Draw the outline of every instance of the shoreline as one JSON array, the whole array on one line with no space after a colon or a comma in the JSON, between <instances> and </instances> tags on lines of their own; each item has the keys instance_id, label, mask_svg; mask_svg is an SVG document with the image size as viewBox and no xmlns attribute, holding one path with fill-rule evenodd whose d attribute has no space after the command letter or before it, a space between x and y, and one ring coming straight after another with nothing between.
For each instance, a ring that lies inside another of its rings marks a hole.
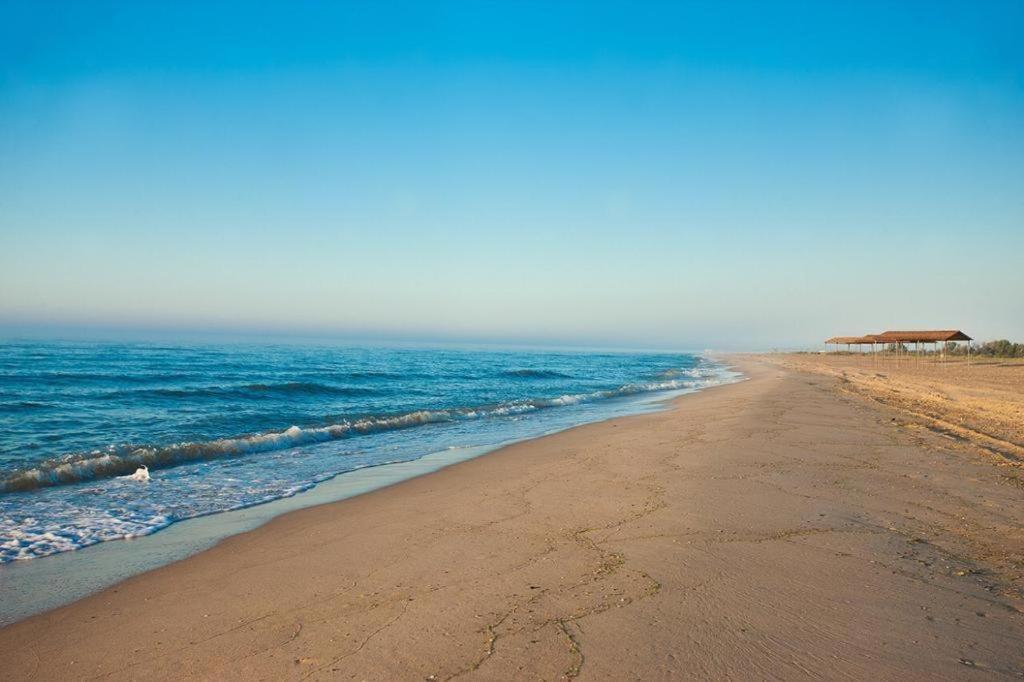
<instances>
[{"instance_id":1,"label":"shoreline","mask_svg":"<svg viewBox=\"0 0 1024 682\"><path fill-rule=\"evenodd\" d=\"M684 396L743 380L743 375L729 377L722 383L694 389L676 390L625 399L626 414L613 414L594 421L585 421L563 428L486 445L453 447L429 453L414 459L364 467L336 475L294 495L235 509L183 519L146 535L102 542L79 549L0 565L0 591L12 596L0 601L0 628L86 598L140 574L181 561L211 548L229 537L255 530L278 517L312 507L331 504L380 490L516 444L625 416L637 416L670 408L672 402ZM729 363L715 360L723 372L733 371ZM52 588L60 584L60 592Z\"/></svg>"},{"instance_id":2,"label":"shoreline","mask_svg":"<svg viewBox=\"0 0 1024 682\"><path fill-rule=\"evenodd\" d=\"M101 593L0 629L12 678L109 675L120 678L218 677L447 679L456 676L557 678L584 675L615 677L846 675L962 676L971 667L1012 675L1024 670L1019 584L985 548L1001 543L1009 553L1020 551L1020 490L1000 484L993 466L949 450L938 435L900 430L885 409L839 393L833 377L810 375L745 358L738 361L749 380L682 396L665 411L610 419L522 442L362 496L291 512L186 559L127 580Z\"/></svg>"}]
</instances>

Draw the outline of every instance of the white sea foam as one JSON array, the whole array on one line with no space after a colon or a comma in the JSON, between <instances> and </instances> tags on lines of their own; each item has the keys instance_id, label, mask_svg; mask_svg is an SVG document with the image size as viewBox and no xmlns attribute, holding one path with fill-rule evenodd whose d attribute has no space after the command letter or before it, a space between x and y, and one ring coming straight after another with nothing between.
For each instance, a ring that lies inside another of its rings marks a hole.
<instances>
[{"instance_id":1,"label":"white sea foam","mask_svg":"<svg viewBox=\"0 0 1024 682\"><path fill-rule=\"evenodd\" d=\"M607 399L668 391L694 390L730 380L736 375L708 364L655 377L654 381L627 383L613 390L572 393L551 397L514 400L469 408L412 411L400 414L368 416L310 428L291 427L283 430L240 437L156 447L123 446L48 461L1 479L0 491L34 491L28 494L0 495L0 563L72 550L105 541L143 536L184 519L232 510L294 495L340 473L394 461L406 461L449 446L453 439L479 444L537 435L605 416L637 410L624 402L621 408L600 406ZM145 464L155 472L163 468L148 486L117 478ZM449 424L452 428L416 429L412 435L400 431L431 424ZM373 439L344 442L350 435L378 433ZM91 485L60 485L96 479ZM523 415L537 413L520 426Z\"/></svg>"},{"instance_id":2,"label":"white sea foam","mask_svg":"<svg viewBox=\"0 0 1024 682\"><path fill-rule=\"evenodd\" d=\"M713 368L692 368L678 371L676 375L687 377L650 382L625 384L616 389L564 395L552 398L523 399L491 406L434 410L420 410L398 415L372 416L319 427L301 428L293 425L285 430L203 442L188 442L152 447L117 446L104 451L70 455L43 462L31 468L13 472L0 481L0 492L22 491L130 474L142 466L155 469L191 462L279 450L340 439L354 435L409 428L429 424L521 414L544 408L561 407L646 393L677 390L711 385L722 372Z\"/></svg>"}]
</instances>

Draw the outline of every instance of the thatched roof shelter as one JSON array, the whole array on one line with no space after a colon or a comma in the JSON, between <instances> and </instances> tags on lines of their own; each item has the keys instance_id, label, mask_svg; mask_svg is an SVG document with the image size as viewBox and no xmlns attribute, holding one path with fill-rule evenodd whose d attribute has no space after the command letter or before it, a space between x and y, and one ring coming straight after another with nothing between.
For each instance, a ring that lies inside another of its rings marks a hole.
<instances>
[{"instance_id":1,"label":"thatched roof shelter","mask_svg":"<svg viewBox=\"0 0 1024 682\"><path fill-rule=\"evenodd\" d=\"M880 342L874 335L867 335L865 336L838 336L830 338L825 341L826 344L845 344L849 345L860 344L871 344Z\"/></svg>"},{"instance_id":2,"label":"thatched roof shelter","mask_svg":"<svg viewBox=\"0 0 1024 682\"><path fill-rule=\"evenodd\" d=\"M959 330L930 330L896 331L891 330L882 333L860 336L834 336L823 342L828 345L835 344L837 352L840 345L846 345L849 352L852 346L860 346L869 345L873 357L876 351L876 346L880 345L884 348L888 344L892 344L895 348L897 358L905 352L903 344L915 344L917 357L926 351L925 344L935 344L935 353L941 352L943 359L945 358L945 344L949 342L966 342L968 363L970 362L971 343L973 339Z\"/></svg>"},{"instance_id":3,"label":"thatched roof shelter","mask_svg":"<svg viewBox=\"0 0 1024 682\"><path fill-rule=\"evenodd\" d=\"M959 330L919 330L917 331L887 331L880 334L874 334L859 336L836 336L825 340L825 344L845 344L849 345L858 344L919 343L940 343L950 341L969 341L974 340Z\"/></svg>"},{"instance_id":4,"label":"thatched roof shelter","mask_svg":"<svg viewBox=\"0 0 1024 682\"><path fill-rule=\"evenodd\" d=\"M915 331L887 331L874 336L876 342L883 343L935 343L951 341L971 341L971 338L959 330L919 330Z\"/></svg>"}]
</instances>

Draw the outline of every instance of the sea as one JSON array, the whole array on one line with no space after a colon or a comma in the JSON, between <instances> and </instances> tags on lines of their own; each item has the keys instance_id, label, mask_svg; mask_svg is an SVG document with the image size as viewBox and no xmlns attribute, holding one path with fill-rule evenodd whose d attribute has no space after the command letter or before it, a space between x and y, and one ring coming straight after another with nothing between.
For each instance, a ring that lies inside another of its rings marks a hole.
<instances>
[{"instance_id":1,"label":"sea","mask_svg":"<svg viewBox=\"0 0 1024 682\"><path fill-rule=\"evenodd\" d=\"M34 341L0 341L0 564L29 561L105 543L150 535L186 520L220 514L301 495L331 479L374 467L384 467L451 450L472 448L474 452L582 424L646 410L661 399L735 380L738 374L701 354L281 343L193 343L189 344ZM131 477L142 465L148 467L148 482Z\"/></svg>"}]
</instances>

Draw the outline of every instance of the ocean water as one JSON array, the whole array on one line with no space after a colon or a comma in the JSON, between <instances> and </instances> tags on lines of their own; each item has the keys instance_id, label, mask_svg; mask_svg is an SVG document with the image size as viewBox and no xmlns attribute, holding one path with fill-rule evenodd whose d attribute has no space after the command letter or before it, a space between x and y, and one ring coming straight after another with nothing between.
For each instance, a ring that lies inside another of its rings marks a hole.
<instances>
[{"instance_id":1,"label":"ocean water","mask_svg":"<svg viewBox=\"0 0 1024 682\"><path fill-rule=\"evenodd\" d=\"M295 495L339 474L377 465L409 461L446 449L484 446L533 436L638 410L639 400L731 381L735 374L704 357L689 354L574 352L305 345L0 342L0 563L31 559L107 541L150 534L181 520L233 510ZM152 479L142 483L125 478L145 463Z\"/></svg>"}]
</instances>

